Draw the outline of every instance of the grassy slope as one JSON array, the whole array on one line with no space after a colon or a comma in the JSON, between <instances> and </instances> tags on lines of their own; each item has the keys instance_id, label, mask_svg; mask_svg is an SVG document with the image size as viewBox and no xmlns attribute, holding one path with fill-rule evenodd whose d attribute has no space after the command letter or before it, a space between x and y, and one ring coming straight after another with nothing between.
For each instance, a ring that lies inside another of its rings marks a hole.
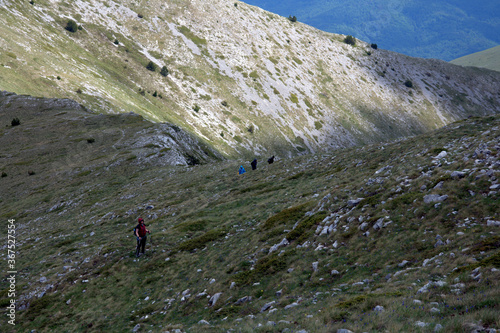
<instances>
[{"instance_id":1,"label":"grassy slope","mask_svg":"<svg viewBox=\"0 0 500 333\"><path fill-rule=\"evenodd\" d=\"M349 1L345 0L335 1L303 1L289 0L280 2L263 0L246 0L245 2L284 16L295 15L301 21L322 30L336 33L349 34L369 42L378 43L379 47L417 57L432 58L450 60L462 55L469 54L492 46L499 43L498 35L491 33L498 28L498 4L493 0L484 1L482 6L478 7L468 1L427 1L411 2L399 0L387 1L369 1L363 0Z\"/></svg>"},{"instance_id":2,"label":"grassy slope","mask_svg":"<svg viewBox=\"0 0 500 333\"><path fill-rule=\"evenodd\" d=\"M499 329L499 272L490 268L500 268L498 227L487 227L487 220L500 220L498 193L489 189L499 175L499 135L500 117L472 118L431 133L397 142L279 160L270 166L259 160L258 170L251 171L247 161L229 161L194 167L164 167L110 155L117 138L103 136L100 148L77 148L70 139L86 138L93 129L78 127L66 131L67 138L55 136L53 115L41 113L36 124L27 122L13 128L2 125L2 171L8 176L0 178L2 226L12 217L16 220L19 309L16 329L44 331L127 331L139 324L145 332L178 328L184 331L215 332L232 328L242 332L280 332L285 328L327 333L343 327L356 331L413 331L417 320L430 324L422 331L432 331L439 322L447 333L460 331L466 323L479 322ZM132 255L135 241L130 233L138 216L144 216L153 234L145 256L137 259ZM424 196L431 193L450 196L440 205L423 203ZM2 312L8 301L6 280L1 280ZM445 286L432 285L425 294L417 291L430 281L445 281ZM286 237L292 243L269 254L269 249ZM331 224L332 233L318 236L316 228ZM449 155L435 164L433 157L445 149ZM207 297L223 293L214 306L209 306ZM67 160L64 149L84 158ZM465 171L465 178L452 178L451 171ZM240 163L249 170L245 175L236 175ZM481 275L476 281L470 271L480 266ZM246 295L253 297L250 302L234 303ZM350 206L348 200L364 198L357 206ZM379 230L372 228L381 219L386 226ZM379 314L371 310L381 304L386 310ZM272 307L261 314L261 307L273 301ZM446 244L435 248L438 234ZM363 221L368 223L366 231L357 229ZM130 132L141 129L132 121ZM3 123L19 110L3 116ZM71 122L60 122L58 126L71 126ZM318 271L313 271L313 262L318 262ZM204 318L210 325L198 324ZM442 181L442 188L434 188Z\"/></svg>"},{"instance_id":3,"label":"grassy slope","mask_svg":"<svg viewBox=\"0 0 500 333\"><path fill-rule=\"evenodd\" d=\"M451 61L451 63L458 65L465 66L469 66L480 67L498 71L500 71L500 46L496 46L496 47L483 51L468 55Z\"/></svg>"}]
</instances>

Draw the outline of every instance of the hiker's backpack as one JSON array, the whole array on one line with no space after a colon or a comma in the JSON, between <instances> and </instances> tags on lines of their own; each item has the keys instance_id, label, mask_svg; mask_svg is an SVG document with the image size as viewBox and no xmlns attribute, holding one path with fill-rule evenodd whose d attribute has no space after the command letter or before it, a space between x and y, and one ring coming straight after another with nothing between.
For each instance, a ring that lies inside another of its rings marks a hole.
<instances>
[{"instance_id":1,"label":"hiker's backpack","mask_svg":"<svg viewBox=\"0 0 500 333\"><path fill-rule=\"evenodd\" d=\"M133 228L133 233L134 237L137 237L136 232L136 227Z\"/></svg>"}]
</instances>

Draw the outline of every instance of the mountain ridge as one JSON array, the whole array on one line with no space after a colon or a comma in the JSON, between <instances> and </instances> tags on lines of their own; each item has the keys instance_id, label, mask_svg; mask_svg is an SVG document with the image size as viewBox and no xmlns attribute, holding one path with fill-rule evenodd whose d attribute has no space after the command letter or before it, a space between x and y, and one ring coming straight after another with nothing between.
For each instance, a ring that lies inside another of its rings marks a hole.
<instances>
[{"instance_id":1,"label":"mountain ridge","mask_svg":"<svg viewBox=\"0 0 500 333\"><path fill-rule=\"evenodd\" d=\"M498 15L500 8L495 1L485 1L479 7L465 1L368 1L364 0L350 1L305 1L290 0L278 2L263 0L248 0L247 2L283 16L295 15L301 21L325 31L336 33L349 34L371 43L378 43L380 47L417 57L442 59L447 61L498 45L500 41L493 32L498 30L499 22Z\"/></svg>"},{"instance_id":2,"label":"mountain ridge","mask_svg":"<svg viewBox=\"0 0 500 333\"><path fill-rule=\"evenodd\" d=\"M496 46L496 47L479 52L472 54L456 59L455 59L450 62L457 65L466 66L471 66L491 69L492 70L500 71L500 65L498 59L500 58L497 53L500 53L500 46Z\"/></svg>"},{"instance_id":3,"label":"mountain ridge","mask_svg":"<svg viewBox=\"0 0 500 333\"><path fill-rule=\"evenodd\" d=\"M0 60L1 88L18 93L72 98L93 111L112 113L132 111L154 121L168 121L202 138L228 157L247 156L263 156L276 153L285 156L393 139L424 132L470 115L484 115L500 112L498 92L493 88L499 77L496 72L461 68L438 61L413 58L383 50L374 50L368 44L358 40L355 47L343 43L344 36L326 33L276 15L239 2L217 1L208 5L200 1L166 4L159 1L117 3L93 0L74 2L71 6L52 1L38 1L34 6L4 1L1 29L3 38L0 42L5 50ZM144 67L151 61L159 67L167 66L170 72L166 78ZM64 26L71 17L83 27L74 34L65 30ZM44 33L36 33L29 21L37 22ZM210 16L213 20L199 20Z\"/></svg>"}]
</instances>

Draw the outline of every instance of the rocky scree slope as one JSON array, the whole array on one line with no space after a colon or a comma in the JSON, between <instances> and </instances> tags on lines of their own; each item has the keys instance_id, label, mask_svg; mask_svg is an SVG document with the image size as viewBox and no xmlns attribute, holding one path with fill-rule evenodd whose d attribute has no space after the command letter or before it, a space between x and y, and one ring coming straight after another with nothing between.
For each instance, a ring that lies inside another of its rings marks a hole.
<instances>
[{"instance_id":1,"label":"rocky scree slope","mask_svg":"<svg viewBox=\"0 0 500 333\"><path fill-rule=\"evenodd\" d=\"M69 3L53 0L41 0L33 3L2 0L0 8L0 89L39 96L71 98L93 110L105 113L126 113L132 111L156 122L169 121L209 142L226 156L264 156L276 153L284 156L383 141L425 132L471 115L486 115L500 112L499 72L464 68L436 60L418 59L387 51L372 49L367 43L357 40L355 47L342 42L345 36L323 32L240 2L228 1L143 1L79 0ZM71 18L82 28L71 33L64 28ZM145 68L150 61L157 66L155 72ZM168 76L163 76L159 72L164 65L168 68Z\"/></svg>"},{"instance_id":2,"label":"rocky scree slope","mask_svg":"<svg viewBox=\"0 0 500 333\"><path fill-rule=\"evenodd\" d=\"M35 114L40 121L23 121L17 126L2 126L2 165L0 213L2 220L16 219L17 253L18 327L39 332L95 330L109 331L210 332L216 331L267 332L330 332L345 328L354 332L375 331L438 331L449 332L499 329L500 275L499 157L500 117L471 118L407 140L277 160L273 165L258 164L257 170L237 175L238 166L244 161L226 161L194 166L173 166L160 163L137 163L138 158L120 158L121 149L110 148L123 136L115 131L105 133L97 146L85 141L96 134L95 124L81 125L83 121L105 119L130 135L156 127L132 115L96 116L81 110L71 111L64 107L45 124L42 110ZM153 231L145 256L135 259L132 229L141 215ZM83 140L87 156L68 159L62 148L78 145ZM64 142L49 133L55 120L58 127L73 126ZM0 286L1 304L7 305L8 282L4 277ZM146 156L154 147L147 146L133 151L135 156ZM21 131L34 140L9 140ZM53 177L55 165L67 165L57 179ZM78 105L65 101L57 102L78 109ZM4 243L0 256L7 256Z\"/></svg>"}]
</instances>

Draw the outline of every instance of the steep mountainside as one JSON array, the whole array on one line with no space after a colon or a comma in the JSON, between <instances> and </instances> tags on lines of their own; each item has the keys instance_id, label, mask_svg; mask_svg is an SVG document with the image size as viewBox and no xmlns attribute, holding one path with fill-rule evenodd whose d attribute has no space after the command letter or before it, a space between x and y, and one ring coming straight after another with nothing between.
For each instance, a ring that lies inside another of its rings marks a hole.
<instances>
[{"instance_id":1,"label":"steep mountainside","mask_svg":"<svg viewBox=\"0 0 500 333\"><path fill-rule=\"evenodd\" d=\"M349 0L284 0L280 1L268 0L245 0L245 2L286 17L293 14L300 21L325 31L352 35L369 42L376 43L386 49L418 57L443 59L447 61L500 44L500 16L500 3L495 0L483 0L479 6L475 2L460 0Z\"/></svg>"},{"instance_id":2,"label":"steep mountainside","mask_svg":"<svg viewBox=\"0 0 500 333\"><path fill-rule=\"evenodd\" d=\"M466 66L471 66L485 68L492 70L500 71L500 44L499 46L479 52L462 57L450 62L457 65Z\"/></svg>"},{"instance_id":3,"label":"steep mountainside","mask_svg":"<svg viewBox=\"0 0 500 333\"><path fill-rule=\"evenodd\" d=\"M500 112L499 72L464 68L440 61L417 59L382 50L375 50L359 39L354 47L343 42L344 36L323 32L240 2L217 0L208 2L199 0L167 2L156 0L145 1L79 0L69 2L53 0L24 1L0 0L0 89L38 96L71 98L94 111L108 113L126 113L132 111L152 121L168 121L202 138L227 156L265 156L272 154L284 156L393 139L425 132L471 115L486 115ZM73 32L65 29L71 18L81 27ZM157 67L155 72L145 69L150 61ZM160 75L162 66L168 67L168 76Z\"/></svg>"}]
</instances>

